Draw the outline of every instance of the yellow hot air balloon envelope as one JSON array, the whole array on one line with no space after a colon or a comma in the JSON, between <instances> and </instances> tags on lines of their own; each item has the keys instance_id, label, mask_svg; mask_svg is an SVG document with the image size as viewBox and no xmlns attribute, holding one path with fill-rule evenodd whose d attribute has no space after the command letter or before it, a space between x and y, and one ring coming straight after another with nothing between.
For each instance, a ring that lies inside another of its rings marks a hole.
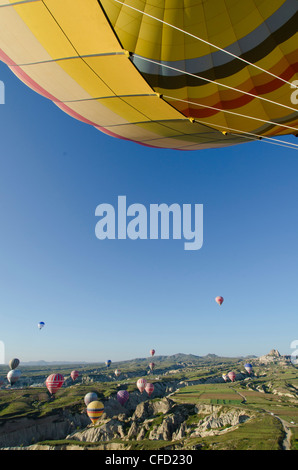
<instances>
[{"instance_id":1,"label":"yellow hot air balloon envelope","mask_svg":"<svg viewBox=\"0 0 298 470\"><path fill-rule=\"evenodd\" d=\"M98 401L93 401L87 405L87 412L88 416L94 425L96 423L102 415L104 411L104 406L102 402Z\"/></svg>"},{"instance_id":2,"label":"yellow hot air balloon envelope","mask_svg":"<svg viewBox=\"0 0 298 470\"><path fill-rule=\"evenodd\" d=\"M69 115L93 126L108 135L154 147L187 150L222 147L254 140L261 136L269 137L287 134L297 134L298 116L295 102L298 80L297 41L297 0L263 0L259 2L248 0L170 0L47 0L0 0L0 57L22 81L37 92L48 98Z\"/></svg>"}]
</instances>

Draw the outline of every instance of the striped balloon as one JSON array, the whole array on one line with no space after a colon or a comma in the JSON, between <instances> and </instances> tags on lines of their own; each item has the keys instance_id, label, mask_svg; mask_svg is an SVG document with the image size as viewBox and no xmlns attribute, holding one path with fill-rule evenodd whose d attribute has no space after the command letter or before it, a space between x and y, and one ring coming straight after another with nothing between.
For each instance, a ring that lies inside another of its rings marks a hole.
<instances>
[{"instance_id":1,"label":"striped balloon","mask_svg":"<svg viewBox=\"0 0 298 470\"><path fill-rule=\"evenodd\" d=\"M63 375L58 373L59 374L51 374L46 380L46 384L48 391L52 394L56 393L58 389L62 386L64 381L64 377Z\"/></svg>"},{"instance_id":2,"label":"striped balloon","mask_svg":"<svg viewBox=\"0 0 298 470\"><path fill-rule=\"evenodd\" d=\"M123 406L127 401L129 398L129 393L125 390L121 390L117 392L117 399L119 403Z\"/></svg>"},{"instance_id":3,"label":"striped balloon","mask_svg":"<svg viewBox=\"0 0 298 470\"><path fill-rule=\"evenodd\" d=\"M151 383L147 383L145 387L145 390L149 396L150 397L154 390L154 385Z\"/></svg>"},{"instance_id":4,"label":"striped balloon","mask_svg":"<svg viewBox=\"0 0 298 470\"><path fill-rule=\"evenodd\" d=\"M98 399L98 395L94 392L90 392L86 394L84 398L85 405L88 406L90 402L97 401Z\"/></svg>"},{"instance_id":5,"label":"striped balloon","mask_svg":"<svg viewBox=\"0 0 298 470\"><path fill-rule=\"evenodd\" d=\"M137 386L140 392L143 393L144 390L147 382L145 379L142 378L137 381Z\"/></svg>"},{"instance_id":6,"label":"striped balloon","mask_svg":"<svg viewBox=\"0 0 298 470\"><path fill-rule=\"evenodd\" d=\"M12 370L16 368L16 366L17 368L20 362L20 360L16 358L11 359L9 362L9 366L11 370L12 368Z\"/></svg>"},{"instance_id":7,"label":"striped balloon","mask_svg":"<svg viewBox=\"0 0 298 470\"><path fill-rule=\"evenodd\" d=\"M98 401L93 401L87 405L87 413L89 417L93 424L95 424L102 415L104 410L104 406L102 402Z\"/></svg>"}]
</instances>

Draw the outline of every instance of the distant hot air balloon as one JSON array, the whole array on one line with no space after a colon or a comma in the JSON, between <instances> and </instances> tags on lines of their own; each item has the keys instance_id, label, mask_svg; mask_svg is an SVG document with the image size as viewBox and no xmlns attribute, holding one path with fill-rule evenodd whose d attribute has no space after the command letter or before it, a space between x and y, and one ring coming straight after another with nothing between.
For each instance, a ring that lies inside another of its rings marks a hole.
<instances>
[{"instance_id":1,"label":"distant hot air balloon","mask_svg":"<svg viewBox=\"0 0 298 470\"><path fill-rule=\"evenodd\" d=\"M149 366L149 367L152 372L155 366L155 363L151 362L150 361Z\"/></svg>"},{"instance_id":2,"label":"distant hot air balloon","mask_svg":"<svg viewBox=\"0 0 298 470\"><path fill-rule=\"evenodd\" d=\"M153 357L155 353L155 350L153 349L150 350L150 355Z\"/></svg>"},{"instance_id":3,"label":"distant hot air balloon","mask_svg":"<svg viewBox=\"0 0 298 470\"><path fill-rule=\"evenodd\" d=\"M119 403L123 406L127 401L129 398L129 393L125 390L121 390L117 392L117 399Z\"/></svg>"},{"instance_id":4,"label":"distant hot air balloon","mask_svg":"<svg viewBox=\"0 0 298 470\"><path fill-rule=\"evenodd\" d=\"M116 369L114 373L115 373L116 377L118 377L121 373L120 369Z\"/></svg>"},{"instance_id":5,"label":"distant hot air balloon","mask_svg":"<svg viewBox=\"0 0 298 470\"><path fill-rule=\"evenodd\" d=\"M102 402L98 401L93 401L89 403L87 407L87 413L89 417L93 424L97 424L96 423L102 415L104 411L104 406Z\"/></svg>"},{"instance_id":6,"label":"distant hot air balloon","mask_svg":"<svg viewBox=\"0 0 298 470\"><path fill-rule=\"evenodd\" d=\"M21 371L18 369L13 369L8 372L7 377L8 380L11 385L15 384L17 382L21 375Z\"/></svg>"},{"instance_id":7,"label":"distant hot air balloon","mask_svg":"<svg viewBox=\"0 0 298 470\"><path fill-rule=\"evenodd\" d=\"M138 390L139 388L140 393L143 393L144 390L147 382L145 379L141 378L139 380L138 378L137 384Z\"/></svg>"},{"instance_id":8,"label":"distant hot air balloon","mask_svg":"<svg viewBox=\"0 0 298 470\"><path fill-rule=\"evenodd\" d=\"M235 381L236 375L234 371L232 371L228 373L228 375L229 379L233 382Z\"/></svg>"},{"instance_id":9,"label":"distant hot air balloon","mask_svg":"<svg viewBox=\"0 0 298 470\"><path fill-rule=\"evenodd\" d=\"M90 392L86 394L84 398L85 405L88 406L90 402L97 401L98 399L98 395L94 392Z\"/></svg>"},{"instance_id":10,"label":"distant hot air balloon","mask_svg":"<svg viewBox=\"0 0 298 470\"><path fill-rule=\"evenodd\" d=\"M45 323L43 322L39 322L38 324L38 328L41 329L45 326Z\"/></svg>"},{"instance_id":11,"label":"distant hot air balloon","mask_svg":"<svg viewBox=\"0 0 298 470\"><path fill-rule=\"evenodd\" d=\"M247 372L250 374L252 373L252 365L250 363L246 363L244 366Z\"/></svg>"},{"instance_id":12,"label":"distant hot air balloon","mask_svg":"<svg viewBox=\"0 0 298 470\"><path fill-rule=\"evenodd\" d=\"M222 377L225 382L227 381L228 377L228 375L226 374L222 374Z\"/></svg>"},{"instance_id":13,"label":"distant hot air balloon","mask_svg":"<svg viewBox=\"0 0 298 470\"><path fill-rule=\"evenodd\" d=\"M75 381L79 375L79 372L77 370L73 370L70 375L73 381Z\"/></svg>"},{"instance_id":14,"label":"distant hot air balloon","mask_svg":"<svg viewBox=\"0 0 298 470\"><path fill-rule=\"evenodd\" d=\"M107 360L105 363L108 369L110 366L112 361L111 360Z\"/></svg>"},{"instance_id":15,"label":"distant hot air balloon","mask_svg":"<svg viewBox=\"0 0 298 470\"><path fill-rule=\"evenodd\" d=\"M47 377L46 382L46 386L48 390L52 395L56 393L59 388L63 385L64 381L64 377L62 374L58 373L56 374L52 374Z\"/></svg>"},{"instance_id":16,"label":"distant hot air balloon","mask_svg":"<svg viewBox=\"0 0 298 470\"><path fill-rule=\"evenodd\" d=\"M18 368L18 366L20 362L20 360L16 358L14 358L9 361L9 365L10 369L15 369L17 366Z\"/></svg>"},{"instance_id":17,"label":"distant hot air balloon","mask_svg":"<svg viewBox=\"0 0 298 470\"><path fill-rule=\"evenodd\" d=\"M219 296L218 295L215 299L215 300L220 306L222 304L224 300L223 297Z\"/></svg>"},{"instance_id":18,"label":"distant hot air balloon","mask_svg":"<svg viewBox=\"0 0 298 470\"><path fill-rule=\"evenodd\" d=\"M149 396L150 397L154 390L154 385L151 383L147 383L145 386L145 390Z\"/></svg>"}]
</instances>

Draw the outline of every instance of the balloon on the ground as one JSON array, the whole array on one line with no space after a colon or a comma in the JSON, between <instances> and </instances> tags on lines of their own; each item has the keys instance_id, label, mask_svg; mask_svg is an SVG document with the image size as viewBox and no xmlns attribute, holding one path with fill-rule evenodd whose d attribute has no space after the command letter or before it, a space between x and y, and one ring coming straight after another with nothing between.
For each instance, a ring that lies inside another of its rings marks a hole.
<instances>
[{"instance_id":1,"label":"balloon on the ground","mask_svg":"<svg viewBox=\"0 0 298 470\"><path fill-rule=\"evenodd\" d=\"M52 374L47 377L46 382L46 386L48 390L52 395L54 394L60 389L64 382L64 377L62 374L58 373L56 374Z\"/></svg>"},{"instance_id":2,"label":"balloon on the ground","mask_svg":"<svg viewBox=\"0 0 298 470\"><path fill-rule=\"evenodd\" d=\"M139 379L138 379L137 383L137 387L142 394L144 390L147 382L145 379L141 378Z\"/></svg>"},{"instance_id":3,"label":"balloon on the ground","mask_svg":"<svg viewBox=\"0 0 298 470\"><path fill-rule=\"evenodd\" d=\"M20 363L20 360L18 358L14 358L9 361L9 365L10 369L14 369L17 368Z\"/></svg>"},{"instance_id":4,"label":"balloon on the ground","mask_svg":"<svg viewBox=\"0 0 298 470\"><path fill-rule=\"evenodd\" d=\"M117 399L119 403L123 406L127 401L129 399L129 395L128 391L124 390L121 390L117 392Z\"/></svg>"},{"instance_id":5,"label":"balloon on the ground","mask_svg":"<svg viewBox=\"0 0 298 470\"><path fill-rule=\"evenodd\" d=\"M274 0L252 1L202 0L162 2L147 0L131 0L127 2L115 0L37 1L2 1L0 18L0 59L30 88L53 102L68 115L92 126L108 135L152 147L188 150L225 147L266 137L297 133L297 109L291 99L291 93L296 93L295 82L298 78L297 69L297 1Z\"/></svg>"},{"instance_id":6,"label":"balloon on the ground","mask_svg":"<svg viewBox=\"0 0 298 470\"><path fill-rule=\"evenodd\" d=\"M85 405L88 406L90 402L97 401L98 399L98 395L94 392L90 392L86 394L84 398Z\"/></svg>"},{"instance_id":7,"label":"balloon on the ground","mask_svg":"<svg viewBox=\"0 0 298 470\"><path fill-rule=\"evenodd\" d=\"M102 415L104 411L104 406L102 402L98 401L93 401L89 403L87 407L87 413L89 417L93 424L97 424L96 423Z\"/></svg>"}]
</instances>

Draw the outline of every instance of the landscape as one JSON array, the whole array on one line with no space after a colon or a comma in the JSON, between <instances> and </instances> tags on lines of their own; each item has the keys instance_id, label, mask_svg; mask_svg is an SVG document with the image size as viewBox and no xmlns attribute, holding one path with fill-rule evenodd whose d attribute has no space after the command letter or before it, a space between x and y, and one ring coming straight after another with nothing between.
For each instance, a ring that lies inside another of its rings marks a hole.
<instances>
[{"instance_id":1,"label":"landscape","mask_svg":"<svg viewBox=\"0 0 298 470\"><path fill-rule=\"evenodd\" d=\"M4 377L0 392L0 450L68 450L143 451L250 450L298 450L298 371L290 356L283 356L274 348L267 354L260 357L220 357L214 354L203 356L180 354L142 358L114 363L49 364L45 362L18 364L21 375L15 384L10 384L6 379L8 365L0 365L0 375ZM86 411L85 395L93 392L104 405L104 411L96 423L92 423ZM52 373L63 374L64 383L55 394L50 394L45 384L46 378ZM152 394L139 390L136 383L141 377L155 386ZM124 403L117 399L117 393L120 389L128 392L128 400ZM233 381L226 376L230 371L236 372ZM74 369L79 373L75 379L70 375Z\"/></svg>"}]
</instances>

